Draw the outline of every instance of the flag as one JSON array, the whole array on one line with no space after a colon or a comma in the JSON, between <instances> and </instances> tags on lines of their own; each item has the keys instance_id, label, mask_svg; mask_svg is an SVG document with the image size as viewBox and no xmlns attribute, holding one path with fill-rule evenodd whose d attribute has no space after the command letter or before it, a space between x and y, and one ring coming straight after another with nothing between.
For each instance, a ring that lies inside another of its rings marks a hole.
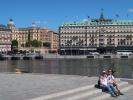
<instances>
[{"instance_id":1,"label":"flag","mask_svg":"<svg viewBox=\"0 0 133 100\"><path fill-rule=\"evenodd\" d=\"M36 25L36 23L34 22L32 22L32 27L35 27Z\"/></svg>"},{"instance_id":2,"label":"flag","mask_svg":"<svg viewBox=\"0 0 133 100\"><path fill-rule=\"evenodd\" d=\"M88 20L90 17L91 16L87 16Z\"/></svg>"},{"instance_id":3,"label":"flag","mask_svg":"<svg viewBox=\"0 0 133 100\"><path fill-rule=\"evenodd\" d=\"M127 14L126 16L128 19L129 15L129 14Z\"/></svg>"},{"instance_id":4,"label":"flag","mask_svg":"<svg viewBox=\"0 0 133 100\"><path fill-rule=\"evenodd\" d=\"M117 17L115 18L119 18L119 15L118 14L114 15Z\"/></svg>"}]
</instances>

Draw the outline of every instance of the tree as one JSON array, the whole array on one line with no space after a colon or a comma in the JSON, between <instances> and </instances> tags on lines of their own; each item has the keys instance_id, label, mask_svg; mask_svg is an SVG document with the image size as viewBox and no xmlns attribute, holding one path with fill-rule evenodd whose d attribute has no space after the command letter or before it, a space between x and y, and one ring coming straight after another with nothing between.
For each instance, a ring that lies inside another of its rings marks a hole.
<instances>
[{"instance_id":1,"label":"tree","mask_svg":"<svg viewBox=\"0 0 133 100\"><path fill-rule=\"evenodd\" d=\"M48 42L44 42L43 45L43 47L47 47L50 48L51 44Z\"/></svg>"},{"instance_id":2,"label":"tree","mask_svg":"<svg viewBox=\"0 0 133 100\"><path fill-rule=\"evenodd\" d=\"M14 48L18 48L18 41L16 40L12 40L12 47Z\"/></svg>"},{"instance_id":3,"label":"tree","mask_svg":"<svg viewBox=\"0 0 133 100\"><path fill-rule=\"evenodd\" d=\"M26 47L30 47L30 42L26 42L25 45Z\"/></svg>"},{"instance_id":4,"label":"tree","mask_svg":"<svg viewBox=\"0 0 133 100\"><path fill-rule=\"evenodd\" d=\"M32 46L33 47L41 47L42 43L43 42L36 40L32 40L34 41L28 42L30 41L26 42L25 46L28 47Z\"/></svg>"},{"instance_id":5,"label":"tree","mask_svg":"<svg viewBox=\"0 0 133 100\"><path fill-rule=\"evenodd\" d=\"M13 52L14 53L18 52L18 41L16 40L12 40L11 43L12 43L11 47Z\"/></svg>"},{"instance_id":6,"label":"tree","mask_svg":"<svg viewBox=\"0 0 133 100\"><path fill-rule=\"evenodd\" d=\"M38 41L37 40L33 40L32 42L31 40L31 45L34 47L38 47Z\"/></svg>"},{"instance_id":7,"label":"tree","mask_svg":"<svg viewBox=\"0 0 133 100\"><path fill-rule=\"evenodd\" d=\"M24 44L22 42L21 47L24 47Z\"/></svg>"},{"instance_id":8,"label":"tree","mask_svg":"<svg viewBox=\"0 0 133 100\"><path fill-rule=\"evenodd\" d=\"M40 41L38 41L38 46L41 47L42 46L42 42Z\"/></svg>"}]
</instances>

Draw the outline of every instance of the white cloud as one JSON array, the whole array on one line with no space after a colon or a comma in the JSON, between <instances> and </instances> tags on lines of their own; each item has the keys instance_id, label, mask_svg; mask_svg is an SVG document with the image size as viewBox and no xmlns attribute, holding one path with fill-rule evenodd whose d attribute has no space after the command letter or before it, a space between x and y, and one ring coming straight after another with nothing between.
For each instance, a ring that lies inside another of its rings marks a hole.
<instances>
[{"instance_id":1,"label":"white cloud","mask_svg":"<svg viewBox=\"0 0 133 100\"><path fill-rule=\"evenodd\" d=\"M129 12L133 13L133 8L129 8L131 9L128 9L128 13Z\"/></svg>"}]
</instances>

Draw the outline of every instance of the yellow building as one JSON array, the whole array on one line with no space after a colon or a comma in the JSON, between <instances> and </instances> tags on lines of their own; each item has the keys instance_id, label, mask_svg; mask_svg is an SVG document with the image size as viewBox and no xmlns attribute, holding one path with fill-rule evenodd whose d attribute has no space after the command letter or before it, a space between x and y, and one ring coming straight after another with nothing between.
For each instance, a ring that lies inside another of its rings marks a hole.
<instances>
[{"instance_id":1,"label":"yellow building","mask_svg":"<svg viewBox=\"0 0 133 100\"><path fill-rule=\"evenodd\" d=\"M28 51L30 50L44 52L42 53L57 52L58 50L58 34L55 32L51 30L46 28L36 27L19 28L16 28L13 22L13 20L10 20L8 24L8 26L12 31L12 40L17 40L18 42L18 49L21 50L28 50ZM39 41L37 42L41 44L38 46L33 46L32 43L34 41Z\"/></svg>"}]
</instances>

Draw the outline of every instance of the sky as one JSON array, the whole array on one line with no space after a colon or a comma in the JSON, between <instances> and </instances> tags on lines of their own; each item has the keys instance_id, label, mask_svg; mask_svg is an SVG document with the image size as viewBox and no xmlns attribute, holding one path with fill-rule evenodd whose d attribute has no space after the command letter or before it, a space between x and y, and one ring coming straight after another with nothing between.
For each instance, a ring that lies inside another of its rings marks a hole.
<instances>
[{"instance_id":1,"label":"sky","mask_svg":"<svg viewBox=\"0 0 133 100\"><path fill-rule=\"evenodd\" d=\"M88 15L90 19L99 18L101 11L102 7L103 9L104 17L113 19L118 20L132 20L133 18L133 0L0 0L0 24L7 24L10 18L13 19L14 23L15 23L16 27L28 27L32 26L33 21L37 25L35 26L46 27L55 31L58 31L58 27L63 23L65 22L78 21L86 20ZM118 15L117 17L115 16Z\"/></svg>"}]
</instances>

